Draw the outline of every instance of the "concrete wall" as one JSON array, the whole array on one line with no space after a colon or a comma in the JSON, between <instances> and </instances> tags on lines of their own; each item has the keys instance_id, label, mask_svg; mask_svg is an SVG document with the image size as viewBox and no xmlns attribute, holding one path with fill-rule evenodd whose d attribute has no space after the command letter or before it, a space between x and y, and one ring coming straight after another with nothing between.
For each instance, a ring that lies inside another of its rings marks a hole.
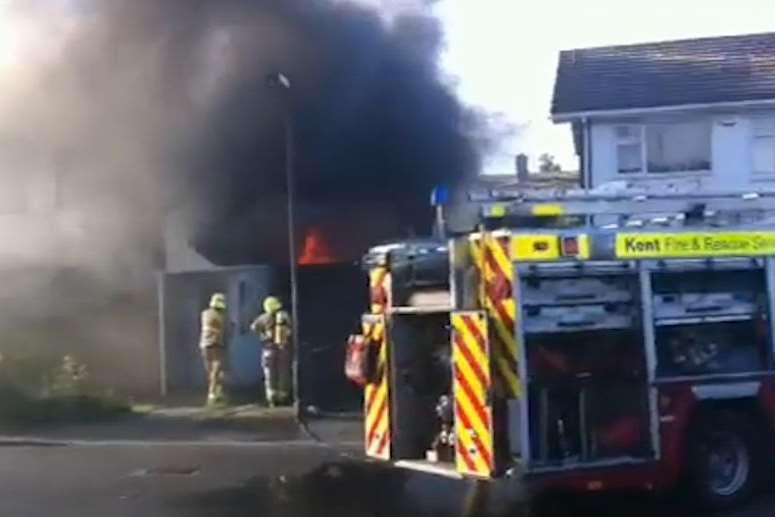
<instances>
[{"instance_id":1,"label":"concrete wall","mask_svg":"<svg viewBox=\"0 0 775 517\"><path fill-rule=\"evenodd\" d=\"M697 112L668 118L652 116L633 118L598 120L591 119L591 167L592 185L597 186L610 181L630 181L635 183L678 182L702 188L715 189L754 189L761 186L775 187L775 175L757 175L752 172L752 118L757 117L775 116L775 112L748 112L728 113ZM711 170L706 172L619 174L617 170L617 160L615 127L624 124L640 124L652 122L665 123L703 119L711 120Z\"/></svg>"}]
</instances>

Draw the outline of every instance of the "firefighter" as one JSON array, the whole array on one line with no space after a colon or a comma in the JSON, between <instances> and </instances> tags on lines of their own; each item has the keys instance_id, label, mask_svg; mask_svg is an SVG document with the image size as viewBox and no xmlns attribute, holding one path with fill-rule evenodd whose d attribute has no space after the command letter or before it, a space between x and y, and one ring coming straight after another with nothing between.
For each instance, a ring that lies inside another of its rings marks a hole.
<instances>
[{"instance_id":1,"label":"firefighter","mask_svg":"<svg viewBox=\"0 0 775 517\"><path fill-rule=\"evenodd\" d=\"M207 377L208 387L207 404L219 403L224 401L224 390L223 386L226 336L226 299L224 293L213 293L208 308L201 313L201 328L200 347Z\"/></svg>"},{"instance_id":2,"label":"firefighter","mask_svg":"<svg viewBox=\"0 0 775 517\"><path fill-rule=\"evenodd\" d=\"M264 376L266 400L270 407L290 404L291 372L292 365L291 320L288 312L284 310L281 301L276 297L270 296L265 299L263 306L265 311L251 324L251 330L259 335L263 343L262 364Z\"/></svg>"}]
</instances>

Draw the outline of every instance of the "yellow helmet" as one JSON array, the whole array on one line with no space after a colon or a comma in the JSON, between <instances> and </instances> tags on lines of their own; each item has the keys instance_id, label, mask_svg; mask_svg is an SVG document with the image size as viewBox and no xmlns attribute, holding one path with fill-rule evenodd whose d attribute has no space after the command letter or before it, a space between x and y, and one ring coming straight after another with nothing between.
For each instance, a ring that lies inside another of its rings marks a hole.
<instances>
[{"instance_id":1,"label":"yellow helmet","mask_svg":"<svg viewBox=\"0 0 775 517\"><path fill-rule=\"evenodd\" d=\"M278 298L273 296L268 296L264 301L263 305L265 312L269 313L273 313L279 311L282 307L282 302Z\"/></svg>"},{"instance_id":2,"label":"yellow helmet","mask_svg":"<svg viewBox=\"0 0 775 517\"><path fill-rule=\"evenodd\" d=\"M214 309L222 310L226 310L226 296L222 293L214 293L211 298L209 306Z\"/></svg>"}]
</instances>

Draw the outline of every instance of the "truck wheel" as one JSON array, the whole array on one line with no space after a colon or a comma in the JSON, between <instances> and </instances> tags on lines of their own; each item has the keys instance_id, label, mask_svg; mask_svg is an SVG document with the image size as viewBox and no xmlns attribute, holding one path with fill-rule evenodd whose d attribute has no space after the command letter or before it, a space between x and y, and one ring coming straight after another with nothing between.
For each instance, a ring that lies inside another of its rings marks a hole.
<instances>
[{"instance_id":1,"label":"truck wheel","mask_svg":"<svg viewBox=\"0 0 775 517\"><path fill-rule=\"evenodd\" d=\"M755 485L755 463L756 459L753 434L740 417L735 421L731 415L726 418L703 420L693 437L688 438L693 442L690 446L689 480L696 503L708 509L724 509L740 504L750 497Z\"/></svg>"}]
</instances>

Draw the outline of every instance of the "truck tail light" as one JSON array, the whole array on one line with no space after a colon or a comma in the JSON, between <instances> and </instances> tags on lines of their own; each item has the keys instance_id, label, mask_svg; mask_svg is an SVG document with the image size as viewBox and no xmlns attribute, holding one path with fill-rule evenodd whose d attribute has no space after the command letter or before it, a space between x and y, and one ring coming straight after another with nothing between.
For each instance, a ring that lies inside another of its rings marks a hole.
<instances>
[{"instance_id":1,"label":"truck tail light","mask_svg":"<svg viewBox=\"0 0 775 517\"><path fill-rule=\"evenodd\" d=\"M665 413L671 410L673 401L669 395L663 394L659 398L659 408L662 413Z\"/></svg>"},{"instance_id":2,"label":"truck tail light","mask_svg":"<svg viewBox=\"0 0 775 517\"><path fill-rule=\"evenodd\" d=\"M372 287L371 292L371 303L378 305L387 305L388 298L386 289L381 285L376 286Z\"/></svg>"},{"instance_id":3,"label":"truck tail light","mask_svg":"<svg viewBox=\"0 0 775 517\"><path fill-rule=\"evenodd\" d=\"M578 237L574 236L569 236L567 237L562 237L561 242L561 251L563 256L569 256L573 257L578 256L580 251Z\"/></svg>"}]
</instances>

